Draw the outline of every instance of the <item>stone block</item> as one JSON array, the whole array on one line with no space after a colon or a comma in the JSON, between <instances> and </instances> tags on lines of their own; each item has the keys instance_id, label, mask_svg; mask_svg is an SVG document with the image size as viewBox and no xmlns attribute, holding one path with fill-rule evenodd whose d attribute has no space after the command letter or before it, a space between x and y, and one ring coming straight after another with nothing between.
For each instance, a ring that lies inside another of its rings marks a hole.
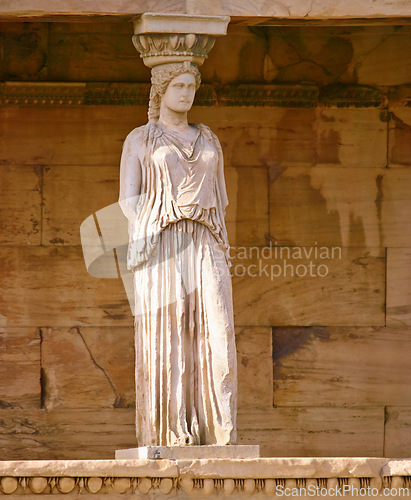
<instances>
[{"instance_id":1,"label":"stone block","mask_svg":"<svg viewBox=\"0 0 411 500\"><path fill-rule=\"evenodd\" d=\"M402 460L400 459L394 459L388 461L382 468L382 475L387 476L409 476L411 472L411 464L409 459Z\"/></svg>"},{"instance_id":2,"label":"stone block","mask_svg":"<svg viewBox=\"0 0 411 500\"><path fill-rule=\"evenodd\" d=\"M387 159L387 118L385 110L373 109L324 109L318 108L316 111L317 115L316 130L316 145L317 165L323 167L367 168L385 168ZM374 145L371 149L370 144Z\"/></svg>"},{"instance_id":3,"label":"stone block","mask_svg":"<svg viewBox=\"0 0 411 500\"><path fill-rule=\"evenodd\" d=\"M378 212L375 202L378 192L376 177L385 174L383 170L371 169L287 168L270 184L270 235L280 245L326 245L378 247L380 243Z\"/></svg>"},{"instance_id":4,"label":"stone block","mask_svg":"<svg viewBox=\"0 0 411 500\"><path fill-rule=\"evenodd\" d=\"M2 305L3 325L15 326L20 325L28 326L49 325L64 327L85 326L133 326L133 319L126 294L121 279L97 279L89 275L85 265L81 247L43 247L27 246L25 247L0 247L0 259L3 263L0 272L1 283L8 283L7 288L3 287L0 292Z\"/></svg>"},{"instance_id":5,"label":"stone block","mask_svg":"<svg viewBox=\"0 0 411 500\"><path fill-rule=\"evenodd\" d=\"M386 325L392 327L401 328L411 326L411 289L410 285L411 279L411 249L407 248L388 248L387 253L387 297L386 301L387 307L387 316Z\"/></svg>"},{"instance_id":6,"label":"stone block","mask_svg":"<svg viewBox=\"0 0 411 500\"><path fill-rule=\"evenodd\" d=\"M307 20L318 19L327 20L331 18L346 20L351 18L355 19L360 18L400 17L409 15L410 11L408 3L403 0L394 0L389 3L381 0L372 3L349 0L343 4L335 0L327 2L320 0L287 0L282 3L268 3L262 0L252 3L248 0L240 0L233 4L226 0L216 3L203 3L193 0L186 2L181 0L163 1L159 7L158 0L139 0L134 4L123 3L113 4L110 0L90 1L86 11L82 5L68 6L66 2L59 1L54 5L52 13L49 9L50 5L46 0L16 0L12 5L6 4L1 8L0 13L3 18L10 19L18 17L23 12L31 14L34 18L53 13L62 14L76 14L87 19L92 14L101 14L122 15L156 11L178 13L243 16L262 17L266 16L295 19L302 18Z\"/></svg>"},{"instance_id":7,"label":"stone block","mask_svg":"<svg viewBox=\"0 0 411 500\"><path fill-rule=\"evenodd\" d=\"M405 404L400 406L389 406L386 411L385 435L384 442L384 455L389 457L406 458L410 457L411 437L410 429L411 425L411 407L407 407Z\"/></svg>"},{"instance_id":8,"label":"stone block","mask_svg":"<svg viewBox=\"0 0 411 500\"><path fill-rule=\"evenodd\" d=\"M313 169L303 168L287 168L270 184L270 227L271 237L279 244L310 245L325 245L360 246L371 248L408 246L411 242L410 231L406 231L411 203L408 195L411 183L411 174L408 168L396 169L352 168L342 169L317 167Z\"/></svg>"},{"instance_id":9,"label":"stone block","mask_svg":"<svg viewBox=\"0 0 411 500\"><path fill-rule=\"evenodd\" d=\"M48 27L46 23L13 22L15 23L2 23L0 38L0 48L2 55L2 63L0 69L0 81L10 81L14 80L35 81L47 78Z\"/></svg>"},{"instance_id":10,"label":"stone block","mask_svg":"<svg viewBox=\"0 0 411 500\"><path fill-rule=\"evenodd\" d=\"M310 326L314 325L333 326L383 326L385 321L385 252L361 248L319 247L272 247L270 257L270 247L241 247L236 250L231 271L233 279L235 323L239 326Z\"/></svg>"},{"instance_id":11,"label":"stone block","mask_svg":"<svg viewBox=\"0 0 411 500\"><path fill-rule=\"evenodd\" d=\"M407 329L385 328L360 328L354 327L336 328L312 327L310 328L273 328L274 383L274 402L276 406L291 406L295 407L316 406L354 406L367 407L407 405L411 406L411 363L409 356L411 338Z\"/></svg>"},{"instance_id":12,"label":"stone block","mask_svg":"<svg viewBox=\"0 0 411 500\"><path fill-rule=\"evenodd\" d=\"M71 166L64 166L44 167L44 181L43 238L44 244L71 245L80 245L80 226L85 219L99 210L117 202L118 194L119 166L106 166L94 167L69 165Z\"/></svg>"},{"instance_id":13,"label":"stone block","mask_svg":"<svg viewBox=\"0 0 411 500\"><path fill-rule=\"evenodd\" d=\"M41 211L42 169L39 167L0 165L0 183L1 187L0 208L0 244L7 245L37 245L41 243Z\"/></svg>"},{"instance_id":14,"label":"stone block","mask_svg":"<svg viewBox=\"0 0 411 500\"><path fill-rule=\"evenodd\" d=\"M388 167L409 167L411 164L411 109L407 108L395 107L390 114L389 129L389 138L388 142L389 146L389 152Z\"/></svg>"},{"instance_id":15,"label":"stone block","mask_svg":"<svg viewBox=\"0 0 411 500\"><path fill-rule=\"evenodd\" d=\"M379 193L376 199L377 210L381 215L380 228L382 235L383 244L389 248L396 247L411 247L411 232L409 229L410 224L411 202L410 192L411 188L411 170L408 166L403 168L390 168L386 170L382 178L378 177L376 180L379 187Z\"/></svg>"},{"instance_id":16,"label":"stone block","mask_svg":"<svg viewBox=\"0 0 411 500\"><path fill-rule=\"evenodd\" d=\"M150 80L150 71L142 63L132 43L133 27L131 23L50 23L48 59L48 74L50 80L62 81L145 82Z\"/></svg>"},{"instance_id":17,"label":"stone block","mask_svg":"<svg viewBox=\"0 0 411 500\"><path fill-rule=\"evenodd\" d=\"M193 121L201 121L207 124L219 137L224 153L225 165L239 167L270 167L270 177L275 177L285 166L313 166L316 161L316 142L315 123L317 116L314 109L295 109L233 106L216 108L199 107L193 109L192 114Z\"/></svg>"},{"instance_id":18,"label":"stone block","mask_svg":"<svg viewBox=\"0 0 411 500\"><path fill-rule=\"evenodd\" d=\"M264 75L266 80L270 82L288 83L311 82L324 86L332 84L338 81L353 81L352 66L355 55L352 45L352 28L347 28L324 26L306 26L273 26L261 28L267 38L268 44Z\"/></svg>"},{"instance_id":19,"label":"stone block","mask_svg":"<svg viewBox=\"0 0 411 500\"><path fill-rule=\"evenodd\" d=\"M321 0L310 1L306 0L288 0L281 3L277 2L268 2L261 0L254 2L247 0L238 0L234 5L227 0L223 0L218 3L203 3L196 0L187 0L186 4L187 12L191 14L218 15L229 14L227 15L253 18L258 17L269 17L311 20L320 19L325 20L343 18L341 19L354 18L375 18L396 16L400 17L411 14L409 5L403 0L395 0L388 4L384 0L379 0L371 4L367 2L359 2L355 0L348 0L342 4L334 0L325 2Z\"/></svg>"},{"instance_id":20,"label":"stone block","mask_svg":"<svg viewBox=\"0 0 411 500\"><path fill-rule=\"evenodd\" d=\"M273 380L272 375L273 371L272 358L272 333L271 328L257 327L236 327L236 334L237 357L238 375L238 405L240 409L249 408L254 408L271 407L273 403Z\"/></svg>"},{"instance_id":21,"label":"stone block","mask_svg":"<svg viewBox=\"0 0 411 500\"><path fill-rule=\"evenodd\" d=\"M102 327L42 328L43 405L46 409L63 408L76 408L129 407L134 405L135 399L134 374L134 331L131 327ZM236 328L236 337L238 364L239 408L256 407L272 407L272 365L271 328L255 328Z\"/></svg>"},{"instance_id":22,"label":"stone block","mask_svg":"<svg viewBox=\"0 0 411 500\"><path fill-rule=\"evenodd\" d=\"M273 408L268 410L240 412L238 417L239 445L260 445L262 457L325 457L383 456L383 446L384 408L355 409L349 408ZM0 410L0 439L2 443L1 460L56 460L113 459L116 449L136 446L133 409L92 409L33 410L28 413L24 410Z\"/></svg>"},{"instance_id":23,"label":"stone block","mask_svg":"<svg viewBox=\"0 0 411 500\"><path fill-rule=\"evenodd\" d=\"M227 445L223 446L211 445L197 445L195 446L148 446L121 450L117 450L115 455L117 460L132 460L151 459L156 460L160 459L173 460L183 460L232 459L253 459L259 457L259 445Z\"/></svg>"},{"instance_id":24,"label":"stone block","mask_svg":"<svg viewBox=\"0 0 411 500\"><path fill-rule=\"evenodd\" d=\"M43 224L43 240L44 244L67 245L80 245L80 225L88 216L117 202L118 194L119 165L98 167L82 166L63 166L44 167ZM268 229L268 199L267 172L265 168L256 168L252 169L227 167L225 173L229 202L227 209L226 221L230 244L235 245L264 244ZM127 239L121 242L127 245ZM128 221L124 220L125 226Z\"/></svg>"},{"instance_id":25,"label":"stone block","mask_svg":"<svg viewBox=\"0 0 411 500\"><path fill-rule=\"evenodd\" d=\"M178 464L181 476L208 478L206 477L223 478L280 478L285 479L310 478L363 477L379 477L382 468L390 470L401 470L399 461L383 458L365 457L367 458L353 457L288 457L286 458L260 458L249 460L228 460L223 462L217 459L184 461L179 459ZM403 460L402 470L410 463ZM21 471L30 470L29 466L23 466ZM5 472L10 468L5 465ZM53 470L56 465L52 464Z\"/></svg>"},{"instance_id":26,"label":"stone block","mask_svg":"<svg viewBox=\"0 0 411 500\"><path fill-rule=\"evenodd\" d=\"M47 476L54 475L58 477L88 477L95 478L99 476L108 477L108 473L116 477L157 477L178 476L178 465L173 461L166 460L156 461L143 460L135 461L118 461L113 459L95 460L75 460L25 460L17 462L12 460L0 462L0 473L2 477L7 476L15 476L20 474L23 476Z\"/></svg>"},{"instance_id":27,"label":"stone block","mask_svg":"<svg viewBox=\"0 0 411 500\"><path fill-rule=\"evenodd\" d=\"M379 456L383 456L384 408L315 408L295 408L274 408L261 411L238 412L239 444L260 444L261 457L312 457Z\"/></svg>"},{"instance_id":28,"label":"stone block","mask_svg":"<svg viewBox=\"0 0 411 500\"><path fill-rule=\"evenodd\" d=\"M226 224L230 245L261 245L265 244L269 228L268 211L268 186L267 169L263 168L255 167L251 169L238 167L225 167L225 175L229 204L226 210Z\"/></svg>"},{"instance_id":29,"label":"stone block","mask_svg":"<svg viewBox=\"0 0 411 500\"><path fill-rule=\"evenodd\" d=\"M194 108L192 113L193 121L202 121L211 127L218 136L223 148L226 165L247 167L264 166L270 168L270 179L272 183L286 167L310 167L379 168L386 167L387 147L387 120L385 111L376 109L290 108L238 107L211 108L203 107ZM372 150L368 147L371 141L375 146Z\"/></svg>"},{"instance_id":30,"label":"stone block","mask_svg":"<svg viewBox=\"0 0 411 500\"><path fill-rule=\"evenodd\" d=\"M401 26L376 26L357 36L352 38L357 61L356 72L358 83L368 85L388 85L395 86L409 83L411 75L411 58L404 55L410 53L410 37L411 31L410 26L405 25Z\"/></svg>"},{"instance_id":31,"label":"stone block","mask_svg":"<svg viewBox=\"0 0 411 500\"><path fill-rule=\"evenodd\" d=\"M0 162L6 164L29 165L89 165L96 166L119 165L122 145L125 138L132 129L147 122L147 108L142 106L110 106L62 107L56 106L44 107L40 110L35 107L10 107L0 108L0 117L2 124L2 134L0 138Z\"/></svg>"},{"instance_id":32,"label":"stone block","mask_svg":"<svg viewBox=\"0 0 411 500\"><path fill-rule=\"evenodd\" d=\"M297 246L287 250L290 256L278 247L272 247L272 257L260 247L238 247L235 251L231 270L233 278L235 319L238 326L308 326L312 325L337 326L351 325L364 326L383 326L385 317L384 309L385 297L385 260L383 256L373 256L368 249L345 249L324 247L329 258L320 255L321 246L315 258L315 247L305 251ZM4 264L1 270L1 281L11 284L0 292L3 305L2 313L8 325L52 325L56 327L91 326L129 326L133 324L133 319L122 281L118 279L96 279L87 273L81 248L67 246L53 247L0 247L0 256Z\"/></svg>"},{"instance_id":33,"label":"stone block","mask_svg":"<svg viewBox=\"0 0 411 500\"><path fill-rule=\"evenodd\" d=\"M42 342L43 404L45 409L62 408L97 408L110 407L121 408L133 406L135 399L134 376L134 332L132 327L101 328L85 327L75 327L71 328L42 328Z\"/></svg>"},{"instance_id":34,"label":"stone block","mask_svg":"<svg viewBox=\"0 0 411 500\"><path fill-rule=\"evenodd\" d=\"M116 448L124 448L136 445L134 417L135 411L131 409L99 409L94 408L72 410L68 409L56 410L5 410L0 410L0 440L2 444L1 460L62 460L69 459L73 460L90 459L113 459Z\"/></svg>"},{"instance_id":35,"label":"stone block","mask_svg":"<svg viewBox=\"0 0 411 500\"><path fill-rule=\"evenodd\" d=\"M325 110L252 107L225 107L221 108L198 106L190 112L190 121L206 123L221 139L226 166L270 166L273 176L285 166L312 166L318 163L325 166L370 167L386 166L386 123L381 121L380 110L368 109L329 109ZM102 106L81 107L51 107L41 109L12 107L1 109L1 116L4 127L0 160L6 163L38 165L119 165L122 144L126 136L133 128L146 123L146 106ZM368 145L371 140L376 144L371 153Z\"/></svg>"},{"instance_id":36,"label":"stone block","mask_svg":"<svg viewBox=\"0 0 411 500\"><path fill-rule=\"evenodd\" d=\"M265 39L256 31L252 31L246 27L236 27L228 25L228 35L224 37L218 38L205 63L201 68L202 80L205 82L226 84L230 82L239 81L243 83L256 82L262 82L265 48ZM243 64L243 60L247 60L247 64Z\"/></svg>"},{"instance_id":37,"label":"stone block","mask_svg":"<svg viewBox=\"0 0 411 500\"><path fill-rule=\"evenodd\" d=\"M41 402L41 391L40 374L41 370L40 351L40 334L38 329L33 327L16 327L18 328L0 326L0 409L35 409L40 408ZM0 321L5 317L0 316Z\"/></svg>"}]
</instances>

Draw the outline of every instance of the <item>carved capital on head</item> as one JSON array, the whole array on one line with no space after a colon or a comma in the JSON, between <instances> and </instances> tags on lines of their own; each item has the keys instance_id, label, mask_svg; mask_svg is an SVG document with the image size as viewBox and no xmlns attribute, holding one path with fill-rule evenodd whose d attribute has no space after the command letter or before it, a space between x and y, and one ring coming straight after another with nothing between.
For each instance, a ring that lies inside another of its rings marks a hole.
<instances>
[{"instance_id":1,"label":"carved capital on head","mask_svg":"<svg viewBox=\"0 0 411 500\"><path fill-rule=\"evenodd\" d=\"M143 58L144 64L151 67L161 64L188 61L200 66L203 64L215 42L215 37L211 35L185 34L142 34L133 36L133 44L140 53L140 57Z\"/></svg>"},{"instance_id":2,"label":"carved capital on head","mask_svg":"<svg viewBox=\"0 0 411 500\"><path fill-rule=\"evenodd\" d=\"M133 44L140 53L145 65L151 67L163 64L188 61L201 66L208 55L214 44L216 36L225 35L230 18L226 16L198 16L167 14L146 13L134 21L134 29Z\"/></svg>"}]
</instances>

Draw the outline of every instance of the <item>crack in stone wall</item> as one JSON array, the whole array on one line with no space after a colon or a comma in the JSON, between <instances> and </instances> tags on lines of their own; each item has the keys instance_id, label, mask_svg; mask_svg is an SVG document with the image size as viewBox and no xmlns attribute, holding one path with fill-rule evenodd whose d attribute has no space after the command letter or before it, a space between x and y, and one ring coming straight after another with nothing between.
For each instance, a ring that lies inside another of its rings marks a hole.
<instances>
[{"instance_id":1,"label":"crack in stone wall","mask_svg":"<svg viewBox=\"0 0 411 500\"><path fill-rule=\"evenodd\" d=\"M98 369L102 371L114 393L116 397L113 407L117 408L124 408L127 406L124 401L122 396L117 389L107 372L95 359L79 327L75 327L70 329L78 334L82 341L90 356L92 362Z\"/></svg>"}]
</instances>

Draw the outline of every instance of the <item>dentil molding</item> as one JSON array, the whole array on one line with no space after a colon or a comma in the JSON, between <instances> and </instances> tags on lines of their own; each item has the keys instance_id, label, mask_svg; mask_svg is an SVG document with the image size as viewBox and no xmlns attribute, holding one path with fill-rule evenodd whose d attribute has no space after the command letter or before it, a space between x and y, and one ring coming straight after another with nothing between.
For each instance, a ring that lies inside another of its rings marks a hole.
<instances>
[{"instance_id":1,"label":"dentil molding","mask_svg":"<svg viewBox=\"0 0 411 500\"><path fill-rule=\"evenodd\" d=\"M181 460L144 460L12 461L0 462L0 494L7 495L40 494L45 495L90 494L94 495L127 494L151 495L156 498L173 496L177 497L211 497L230 496L234 498L246 496L260 498L269 497L289 487L289 492L306 489L321 491L323 497L328 491L346 488L351 490L372 491L372 497L378 494L398 496L408 496L411 485L411 460L398 460L383 458L325 458L263 458L242 460L237 459Z\"/></svg>"},{"instance_id":2,"label":"dentil molding","mask_svg":"<svg viewBox=\"0 0 411 500\"><path fill-rule=\"evenodd\" d=\"M381 87L354 86L333 86L321 88L314 85L235 84L220 85L203 84L198 91L194 104L198 106L250 106L305 108L311 108L319 106L349 108L386 108L391 101L396 105L400 104L408 106L411 101L411 88L406 86L390 89ZM147 106L150 87L149 83L112 83L16 82L0 82L0 106L65 106L115 105Z\"/></svg>"}]
</instances>

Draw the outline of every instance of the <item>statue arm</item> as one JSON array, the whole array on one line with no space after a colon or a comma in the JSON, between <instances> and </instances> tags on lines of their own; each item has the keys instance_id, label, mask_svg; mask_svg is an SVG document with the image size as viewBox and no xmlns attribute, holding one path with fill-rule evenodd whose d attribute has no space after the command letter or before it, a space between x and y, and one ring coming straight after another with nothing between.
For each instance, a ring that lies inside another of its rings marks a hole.
<instances>
[{"instance_id":1,"label":"statue arm","mask_svg":"<svg viewBox=\"0 0 411 500\"><path fill-rule=\"evenodd\" d=\"M124 143L122 153L120 165L120 182L119 205L124 214L130 222L134 222L136 214L136 207L141 188L141 165L138 153L138 149L141 144L137 139L135 131L132 131L127 137Z\"/></svg>"},{"instance_id":2,"label":"statue arm","mask_svg":"<svg viewBox=\"0 0 411 500\"><path fill-rule=\"evenodd\" d=\"M215 140L215 144L218 152L218 163L217 178L220 195L222 206L225 214L226 207L228 204L228 200L224 172L224 162L222 149L218 138L214 135Z\"/></svg>"}]
</instances>

